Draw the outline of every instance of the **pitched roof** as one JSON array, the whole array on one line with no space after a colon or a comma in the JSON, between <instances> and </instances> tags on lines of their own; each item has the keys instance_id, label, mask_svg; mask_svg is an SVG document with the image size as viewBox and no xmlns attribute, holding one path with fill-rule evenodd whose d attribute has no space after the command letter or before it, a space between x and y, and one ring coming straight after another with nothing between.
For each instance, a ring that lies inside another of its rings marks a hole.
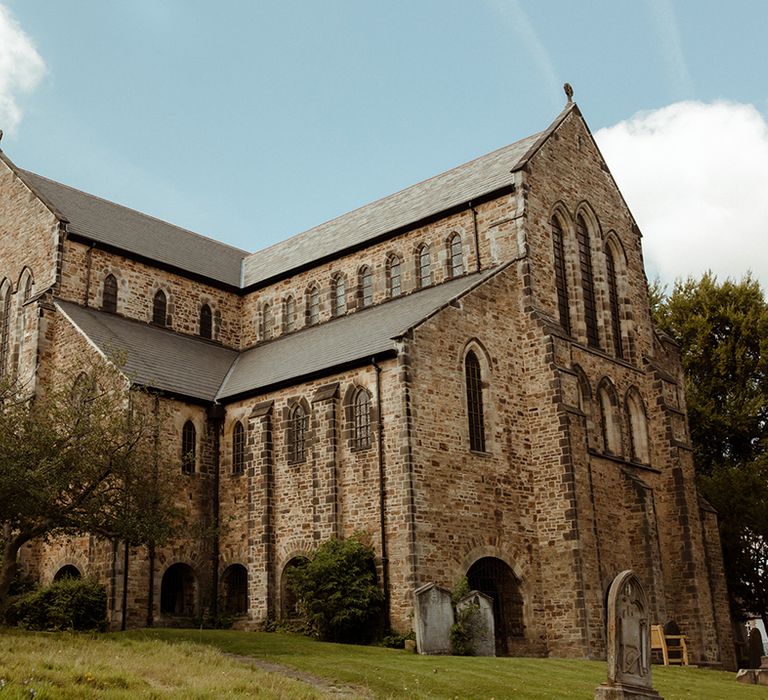
<instances>
[{"instance_id":1,"label":"pitched roof","mask_svg":"<svg viewBox=\"0 0 768 700\"><path fill-rule=\"evenodd\" d=\"M429 179L366 205L246 257L243 262L243 287L254 285L326 256L332 256L342 251L469 201L509 185L513 182L511 172L522 166L530 152L538 143L562 119L562 115L547 130L530 136Z\"/></svg>"},{"instance_id":2,"label":"pitched roof","mask_svg":"<svg viewBox=\"0 0 768 700\"><path fill-rule=\"evenodd\" d=\"M216 241L131 209L83 192L28 171L17 170L25 182L62 216L66 219L69 231L99 242L236 287L240 286L241 261L247 256L247 252Z\"/></svg>"},{"instance_id":3,"label":"pitched roof","mask_svg":"<svg viewBox=\"0 0 768 700\"><path fill-rule=\"evenodd\" d=\"M500 268L472 274L374 306L292 334L286 335L243 352L237 358L217 395L219 401L312 374L317 373L396 349L394 340L447 304L497 272Z\"/></svg>"},{"instance_id":4,"label":"pitched roof","mask_svg":"<svg viewBox=\"0 0 768 700\"><path fill-rule=\"evenodd\" d=\"M180 395L212 402L238 353L202 339L180 335L172 331L93 309L87 309L70 302L57 300L56 305L87 338L103 353L108 356L118 354L125 362L121 369L134 383Z\"/></svg>"}]
</instances>

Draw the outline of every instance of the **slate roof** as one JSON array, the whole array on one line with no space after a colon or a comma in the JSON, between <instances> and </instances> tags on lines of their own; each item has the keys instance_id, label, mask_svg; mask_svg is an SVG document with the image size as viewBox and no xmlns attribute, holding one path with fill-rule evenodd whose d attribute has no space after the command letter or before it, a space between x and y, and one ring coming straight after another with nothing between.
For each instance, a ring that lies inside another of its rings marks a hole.
<instances>
[{"instance_id":1,"label":"slate roof","mask_svg":"<svg viewBox=\"0 0 768 700\"><path fill-rule=\"evenodd\" d=\"M248 350L239 355L217 396L218 401L310 374L317 373L396 349L394 340L444 306L497 272L498 268L466 276L417 292L281 337Z\"/></svg>"},{"instance_id":2,"label":"slate roof","mask_svg":"<svg viewBox=\"0 0 768 700\"><path fill-rule=\"evenodd\" d=\"M565 117L566 109L546 131L535 134L386 197L373 202L246 257L243 262L243 286L247 287L287 272L302 265L365 242L392 231L499 189L513 182L512 172L524 163L528 154Z\"/></svg>"},{"instance_id":3,"label":"slate roof","mask_svg":"<svg viewBox=\"0 0 768 700\"><path fill-rule=\"evenodd\" d=\"M28 171L20 170L22 178L67 220L67 230L90 239L236 287L240 287L241 263L248 253L131 209L83 192Z\"/></svg>"},{"instance_id":4,"label":"slate roof","mask_svg":"<svg viewBox=\"0 0 768 700\"><path fill-rule=\"evenodd\" d=\"M57 300L56 305L107 357L116 353L125 353L125 364L121 370L135 383L175 394L209 401L213 401L220 386L238 353L205 340L178 334L172 331L97 310L84 308L74 303Z\"/></svg>"}]
</instances>

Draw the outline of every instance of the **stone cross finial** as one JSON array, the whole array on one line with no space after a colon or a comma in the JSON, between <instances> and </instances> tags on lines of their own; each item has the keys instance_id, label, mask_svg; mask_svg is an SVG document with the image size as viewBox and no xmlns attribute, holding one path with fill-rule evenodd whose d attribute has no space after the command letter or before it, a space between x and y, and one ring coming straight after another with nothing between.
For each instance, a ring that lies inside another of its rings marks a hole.
<instances>
[{"instance_id":1,"label":"stone cross finial","mask_svg":"<svg viewBox=\"0 0 768 700\"><path fill-rule=\"evenodd\" d=\"M570 83L566 82L563 86L564 91L567 97L567 101L569 104L573 102L573 89Z\"/></svg>"}]
</instances>

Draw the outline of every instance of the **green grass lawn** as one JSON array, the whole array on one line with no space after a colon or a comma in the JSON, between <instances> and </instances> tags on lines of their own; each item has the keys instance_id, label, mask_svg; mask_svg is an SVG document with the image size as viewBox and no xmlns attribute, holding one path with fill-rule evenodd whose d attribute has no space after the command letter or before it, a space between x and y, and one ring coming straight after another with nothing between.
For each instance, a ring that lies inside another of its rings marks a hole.
<instances>
[{"instance_id":1,"label":"green grass lawn","mask_svg":"<svg viewBox=\"0 0 768 700\"><path fill-rule=\"evenodd\" d=\"M221 698L225 697L304 698L328 697L325 691L222 655L221 651L279 664L359 689L359 696L381 698L514 698L522 700L567 698L592 700L595 687L605 679L605 663L572 660L509 658L423 657L400 650L321 643L304 637L279 633L251 633L231 631L156 629L101 635L0 631L0 679L5 681L0 698ZM768 688L736 684L734 674L690 668L653 667L654 685L666 700L736 700L768 697Z\"/></svg>"}]
</instances>

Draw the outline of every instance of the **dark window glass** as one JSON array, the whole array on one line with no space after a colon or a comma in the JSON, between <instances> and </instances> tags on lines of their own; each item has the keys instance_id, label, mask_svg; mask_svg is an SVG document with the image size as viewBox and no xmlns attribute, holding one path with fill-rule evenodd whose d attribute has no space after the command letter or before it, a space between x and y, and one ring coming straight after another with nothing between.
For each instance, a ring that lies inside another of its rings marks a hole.
<instances>
[{"instance_id":1,"label":"dark window glass","mask_svg":"<svg viewBox=\"0 0 768 700\"><path fill-rule=\"evenodd\" d=\"M388 259L387 274L387 292L389 297L392 298L399 296L401 293L401 262L399 256L393 255Z\"/></svg>"},{"instance_id":2,"label":"dark window glass","mask_svg":"<svg viewBox=\"0 0 768 700\"><path fill-rule=\"evenodd\" d=\"M296 304L293 296L288 296L285 301L284 308L284 328L286 332L290 332L296 329Z\"/></svg>"},{"instance_id":3,"label":"dark window glass","mask_svg":"<svg viewBox=\"0 0 768 700\"><path fill-rule=\"evenodd\" d=\"M308 415L302 404L296 404L291 410L289 417L288 434L288 460L293 463L304 461L306 457L306 435L308 420Z\"/></svg>"},{"instance_id":4,"label":"dark window glass","mask_svg":"<svg viewBox=\"0 0 768 700\"><path fill-rule=\"evenodd\" d=\"M210 306L207 304L203 304L200 311L200 336L208 339L212 338L212 314Z\"/></svg>"},{"instance_id":5,"label":"dark window glass","mask_svg":"<svg viewBox=\"0 0 768 700\"><path fill-rule=\"evenodd\" d=\"M182 431L182 472L186 474L193 474L195 471L196 457L196 430L192 421L187 421L184 425Z\"/></svg>"},{"instance_id":6,"label":"dark window glass","mask_svg":"<svg viewBox=\"0 0 768 700\"><path fill-rule=\"evenodd\" d=\"M466 356L465 365L467 400L470 449L477 451L485 451L484 417L483 406L481 368L479 361L474 352L470 351Z\"/></svg>"},{"instance_id":7,"label":"dark window glass","mask_svg":"<svg viewBox=\"0 0 768 700\"><path fill-rule=\"evenodd\" d=\"M244 471L245 445L245 432L242 423L237 421L233 427L232 438L232 470L233 474L242 474Z\"/></svg>"},{"instance_id":8,"label":"dark window glass","mask_svg":"<svg viewBox=\"0 0 768 700\"><path fill-rule=\"evenodd\" d=\"M606 247L606 262L608 282L609 297L609 301L611 313L611 325L615 355L619 358L623 358L623 350L621 332L620 314L614 256L610 247Z\"/></svg>"},{"instance_id":9,"label":"dark window glass","mask_svg":"<svg viewBox=\"0 0 768 700\"><path fill-rule=\"evenodd\" d=\"M341 316L345 314L347 309L346 294L346 286L344 276L337 276L332 282L332 286L331 290L332 296L332 315L335 317Z\"/></svg>"},{"instance_id":10,"label":"dark window glass","mask_svg":"<svg viewBox=\"0 0 768 700\"><path fill-rule=\"evenodd\" d=\"M0 300L0 377L5 376L7 369L9 349L10 318L11 310L11 294L10 287L7 286L3 296Z\"/></svg>"},{"instance_id":11,"label":"dark window glass","mask_svg":"<svg viewBox=\"0 0 768 700\"><path fill-rule=\"evenodd\" d=\"M598 348L599 344L597 321L597 315L592 263L588 229L581 214L577 219L576 229L578 246L585 319L587 335L587 341L590 346Z\"/></svg>"},{"instance_id":12,"label":"dark window glass","mask_svg":"<svg viewBox=\"0 0 768 700\"><path fill-rule=\"evenodd\" d=\"M373 278L371 268L366 265L359 270L359 285L361 306L364 308L370 306L373 301Z\"/></svg>"},{"instance_id":13,"label":"dark window glass","mask_svg":"<svg viewBox=\"0 0 768 700\"><path fill-rule=\"evenodd\" d=\"M551 228L553 244L555 281L558 307L560 322L564 330L570 335L571 329L569 311L569 301L565 263L563 231L558 218L554 215L551 220Z\"/></svg>"},{"instance_id":14,"label":"dark window glass","mask_svg":"<svg viewBox=\"0 0 768 700\"><path fill-rule=\"evenodd\" d=\"M353 443L353 449L365 449L371 446L371 427L370 404L370 398L368 394L364 389L359 389L354 398L353 413L354 426Z\"/></svg>"},{"instance_id":15,"label":"dark window glass","mask_svg":"<svg viewBox=\"0 0 768 700\"><path fill-rule=\"evenodd\" d=\"M452 235L449 241L449 277L453 278L462 275L464 272L463 257L463 248L461 238L457 233Z\"/></svg>"},{"instance_id":16,"label":"dark window glass","mask_svg":"<svg viewBox=\"0 0 768 700\"><path fill-rule=\"evenodd\" d=\"M167 299L165 294L162 290L158 290L154 297L153 304L153 323L164 326L166 325L167 309Z\"/></svg>"},{"instance_id":17,"label":"dark window glass","mask_svg":"<svg viewBox=\"0 0 768 700\"><path fill-rule=\"evenodd\" d=\"M423 245L419 250L417 256L418 280L418 284L419 288L424 288L430 286L432 283L432 275L431 256L429 248L427 245Z\"/></svg>"},{"instance_id":18,"label":"dark window glass","mask_svg":"<svg viewBox=\"0 0 768 700\"><path fill-rule=\"evenodd\" d=\"M117 283L116 278L110 274L105 277L103 286L102 305L102 310L109 312L116 313L117 311Z\"/></svg>"},{"instance_id":19,"label":"dark window glass","mask_svg":"<svg viewBox=\"0 0 768 700\"><path fill-rule=\"evenodd\" d=\"M319 321L319 292L317 288L313 286L307 293L306 304L306 321L307 325L316 325Z\"/></svg>"}]
</instances>

